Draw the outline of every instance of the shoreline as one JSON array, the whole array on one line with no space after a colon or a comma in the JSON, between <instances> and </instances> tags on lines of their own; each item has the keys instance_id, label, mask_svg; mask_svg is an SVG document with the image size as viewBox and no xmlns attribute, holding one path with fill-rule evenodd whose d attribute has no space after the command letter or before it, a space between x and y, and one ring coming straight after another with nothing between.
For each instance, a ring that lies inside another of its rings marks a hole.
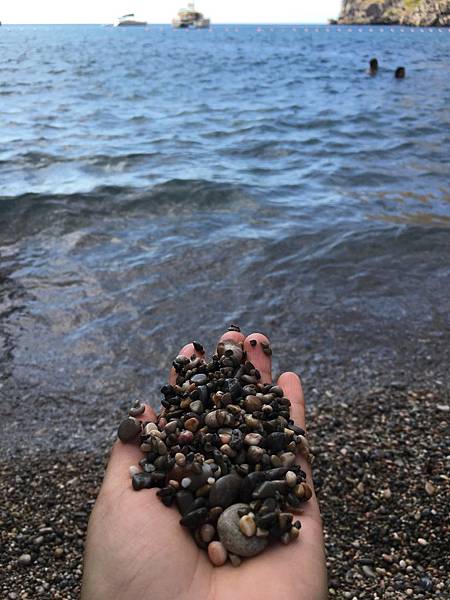
<instances>
[{"instance_id":1,"label":"shoreline","mask_svg":"<svg viewBox=\"0 0 450 600\"><path fill-rule=\"evenodd\" d=\"M330 597L368 599L381 592L383 598L443 598L446 584L445 549L449 532L444 529L446 498L450 487L444 464L446 455L444 430L449 408L448 390L431 381L428 386L405 389L403 384L375 389L350 401L343 401L337 396L318 406L308 406L309 434L315 451L314 478L324 521L329 573ZM26 452L9 460L0 460L1 544L0 565L3 575L0 590L6 599L51 597L57 599L71 600L79 597L84 539L89 515L101 482L106 455L105 446L97 452L78 452L53 455ZM30 563L20 564L19 557L29 555Z\"/></svg>"}]
</instances>

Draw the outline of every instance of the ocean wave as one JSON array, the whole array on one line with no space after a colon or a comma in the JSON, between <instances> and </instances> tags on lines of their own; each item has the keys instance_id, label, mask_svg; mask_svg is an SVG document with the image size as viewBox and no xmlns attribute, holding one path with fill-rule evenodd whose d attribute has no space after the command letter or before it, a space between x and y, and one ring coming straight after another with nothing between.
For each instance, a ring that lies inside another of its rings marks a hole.
<instances>
[{"instance_id":1,"label":"ocean wave","mask_svg":"<svg viewBox=\"0 0 450 600\"><path fill-rule=\"evenodd\" d=\"M226 183L203 180L190 180L174 179L148 188L140 188L128 186L100 186L87 193L60 194L32 193L15 196L0 196L0 214L5 219L34 218L39 214L45 214L47 219L59 219L62 213L76 217L90 214L101 215L126 215L130 217L139 213L177 215L201 211L228 211L244 206L255 205L255 198L247 188Z\"/></svg>"}]
</instances>

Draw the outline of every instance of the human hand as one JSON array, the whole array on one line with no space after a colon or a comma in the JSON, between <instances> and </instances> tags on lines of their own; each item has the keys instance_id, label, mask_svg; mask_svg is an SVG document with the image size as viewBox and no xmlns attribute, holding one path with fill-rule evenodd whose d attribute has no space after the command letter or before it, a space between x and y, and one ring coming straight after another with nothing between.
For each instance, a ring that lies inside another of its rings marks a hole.
<instances>
[{"instance_id":1,"label":"human hand","mask_svg":"<svg viewBox=\"0 0 450 600\"><path fill-rule=\"evenodd\" d=\"M103 484L90 519L85 554L81 600L200 600L204 599L225 600L229 599L262 600L278 598L285 600L322 600L327 598L327 583L321 517L315 493L303 507L301 518L302 526L299 539L286 546L276 543L260 555L244 561L238 569L227 563L218 569L211 564L206 552L197 547L189 532L179 525L180 516L177 510L164 507L156 495L156 489L146 489L136 493L132 488L127 467L138 463L142 455L137 445L118 442L114 445ZM263 384L272 382L271 358L264 353L259 342L254 348L249 341L269 342L262 334L252 334L246 338L241 332L229 331L221 338L243 343L249 359L260 372ZM305 411L303 394L300 379L293 373L282 373L277 383L291 401L291 416L300 427L305 428ZM310 466L300 455L297 460L307 475L307 482L313 487ZM156 420L156 414L147 406L141 420ZM197 353L192 344L188 344L180 352L187 356ZM176 376L173 368L168 381L174 383Z\"/></svg>"}]
</instances>

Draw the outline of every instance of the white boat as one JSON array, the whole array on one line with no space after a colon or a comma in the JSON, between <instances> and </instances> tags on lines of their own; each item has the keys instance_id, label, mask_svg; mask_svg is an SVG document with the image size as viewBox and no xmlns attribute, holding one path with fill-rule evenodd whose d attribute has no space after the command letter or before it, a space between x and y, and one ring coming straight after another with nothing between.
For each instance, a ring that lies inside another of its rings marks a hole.
<instances>
[{"instance_id":1,"label":"white boat","mask_svg":"<svg viewBox=\"0 0 450 600\"><path fill-rule=\"evenodd\" d=\"M115 26L121 27L128 26L146 26L147 22L136 19L134 14L132 13L123 16L119 18L115 24Z\"/></svg>"},{"instance_id":2,"label":"white boat","mask_svg":"<svg viewBox=\"0 0 450 600\"><path fill-rule=\"evenodd\" d=\"M187 28L192 27L200 29L210 28L210 19L204 17L202 13L196 11L195 7L194 2L189 2L187 8L183 8L179 10L178 15L172 21L172 26L175 28Z\"/></svg>"}]
</instances>

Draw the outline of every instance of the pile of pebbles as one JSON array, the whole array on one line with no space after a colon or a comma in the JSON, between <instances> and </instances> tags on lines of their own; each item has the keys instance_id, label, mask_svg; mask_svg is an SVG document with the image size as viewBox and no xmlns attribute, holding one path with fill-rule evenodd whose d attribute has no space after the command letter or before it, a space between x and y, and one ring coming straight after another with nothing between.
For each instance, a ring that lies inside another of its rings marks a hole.
<instances>
[{"instance_id":1,"label":"pile of pebbles","mask_svg":"<svg viewBox=\"0 0 450 600\"><path fill-rule=\"evenodd\" d=\"M221 566L228 560L237 567L244 557L252 557L262 552L271 542L280 541L287 544L298 537L301 524L293 515L312 495L305 473L296 462L296 452L301 452L311 461L311 456L304 430L297 426L290 417L290 401L276 385L262 383L260 373L246 358L242 346L229 340L218 343L216 352L209 361L205 361L203 346L194 341L195 352L191 357L177 356L173 363L176 374L176 384L162 386L162 408L155 423L138 419L146 408L139 404L132 407L127 418L119 425L118 438L124 442L139 441L143 456L138 465L130 467L133 489L138 490L158 487L157 495L166 507L176 506L181 514L180 524L188 529L199 547L206 550L213 565ZM271 352L267 344L261 349L267 354Z\"/></svg>"}]
</instances>

